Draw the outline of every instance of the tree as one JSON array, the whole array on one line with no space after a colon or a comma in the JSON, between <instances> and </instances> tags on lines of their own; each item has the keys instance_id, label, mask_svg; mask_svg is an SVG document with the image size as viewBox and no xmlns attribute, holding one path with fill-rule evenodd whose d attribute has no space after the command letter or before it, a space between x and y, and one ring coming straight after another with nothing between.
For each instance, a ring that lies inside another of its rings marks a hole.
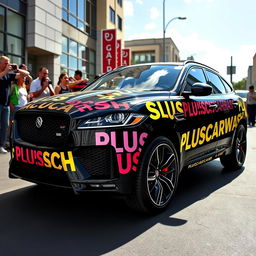
<instances>
[{"instance_id":1,"label":"tree","mask_svg":"<svg viewBox=\"0 0 256 256\"><path fill-rule=\"evenodd\" d=\"M246 90L246 80L247 82L246 78L241 79L243 80L237 82L233 82L233 88L236 90Z\"/></svg>"}]
</instances>

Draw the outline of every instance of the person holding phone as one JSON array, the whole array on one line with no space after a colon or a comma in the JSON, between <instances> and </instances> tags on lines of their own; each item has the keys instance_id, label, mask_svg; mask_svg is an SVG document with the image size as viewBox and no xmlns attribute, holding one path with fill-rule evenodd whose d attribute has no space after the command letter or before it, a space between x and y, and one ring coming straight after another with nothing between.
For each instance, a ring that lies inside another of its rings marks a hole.
<instances>
[{"instance_id":1,"label":"person holding phone","mask_svg":"<svg viewBox=\"0 0 256 256\"><path fill-rule=\"evenodd\" d=\"M7 153L7 152L4 147L7 135L7 130L9 125L10 109L10 92L11 84L15 79L19 79L20 76L28 76L29 72L25 70L22 70L18 68L17 64L10 64L10 61L8 57L4 56L0 56L0 153Z\"/></svg>"},{"instance_id":2,"label":"person holding phone","mask_svg":"<svg viewBox=\"0 0 256 256\"><path fill-rule=\"evenodd\" d=\"M40 99L44 97L53 95L55 94L52 86L51 82L48 77L48 69L45 67L41 67L39 70L38 77L34 80L32 82L30 88L30 95L33 99L34 100ZM44 87L43 87L41 82L43 78L48 78L48 85Z\"/></svg>"}]
</instances>

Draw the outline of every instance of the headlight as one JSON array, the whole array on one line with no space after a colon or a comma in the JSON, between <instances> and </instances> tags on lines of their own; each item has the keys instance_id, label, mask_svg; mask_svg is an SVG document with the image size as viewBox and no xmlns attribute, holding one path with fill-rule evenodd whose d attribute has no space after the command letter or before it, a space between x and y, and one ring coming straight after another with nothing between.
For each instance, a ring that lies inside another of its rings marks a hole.
<instances>
[{"instance_id":1,"label":"headlight","mask_svg":"<svg viewBox=\"0 0 256 256\"><path fill-rule=\"evenodd\" d=\"M103 117L99 117L88 119L83 121L79 124L78 129L98 128L113 127L126 126L139 124L141 122L146 119L146 116L140 114L130 113L113 113Z\"/></svg>"}]
</instances>

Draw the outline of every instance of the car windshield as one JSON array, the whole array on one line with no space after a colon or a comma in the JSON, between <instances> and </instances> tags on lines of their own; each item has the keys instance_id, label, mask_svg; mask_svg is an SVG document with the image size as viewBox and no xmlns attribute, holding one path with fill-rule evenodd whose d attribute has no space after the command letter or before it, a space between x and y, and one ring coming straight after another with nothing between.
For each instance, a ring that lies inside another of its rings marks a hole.
<instances>
[{"instance_id":1,"label":"car windshield","mask_svg":"<svg viewBox=\"0 0 256 256\"><path fill-rule=\"evenodd\" d=\"M247 97L247 91L243 92L236 92L240 97L245 98Z\"/></svg>"},{"instance_id":2,"label":"car windshield","mask_svg":"<svg viewBox=\"0 0 256 256\"><path fill-rule=\"evenodd\" d=\"M174 86L182 67L177 65L158 65L160 66L152 65L143 65L141 66L132 66L118 69L113 71L92 83L87 89L90 90L110 90L117 89L124 90L130 89L155 90L161 91L168 90L172 90Z\"/></svg>"}]
</instances>

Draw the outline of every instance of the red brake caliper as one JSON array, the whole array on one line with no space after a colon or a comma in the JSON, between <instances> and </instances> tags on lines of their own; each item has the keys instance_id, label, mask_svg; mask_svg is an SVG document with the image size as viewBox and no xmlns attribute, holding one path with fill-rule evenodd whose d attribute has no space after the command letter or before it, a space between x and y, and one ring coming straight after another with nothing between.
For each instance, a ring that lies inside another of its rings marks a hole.
<instances>
[{"instance_id":1,"label":"red brake caliper","mask_svg":"<svg viewBox=\"0 0 256 256\"><path fill-rule=\"evenodd\" d=\"M162 172L168 172L168 167L167 167L163 169L162 168ZM166 176L168 174L163 174Z\"/></svg>"}]
</instances>

